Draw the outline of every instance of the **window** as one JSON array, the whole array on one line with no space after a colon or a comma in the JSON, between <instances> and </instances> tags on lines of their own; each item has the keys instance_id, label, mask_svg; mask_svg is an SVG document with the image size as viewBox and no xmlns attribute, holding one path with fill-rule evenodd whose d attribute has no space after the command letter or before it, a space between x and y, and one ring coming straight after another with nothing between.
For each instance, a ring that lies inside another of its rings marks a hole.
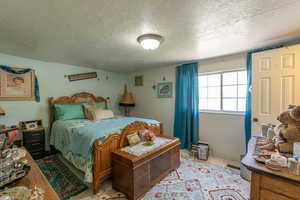
<instances>
[{"instance_id":1,"label":"window","mask_svg":"<svg viewBox=\"0 0 300 200\"><path fill-rule=\"evenodd\" d=\"M245 70L239 70L237 71L223 72L217 73L203 74L199 75L199 106L200 110L205 111L213 111L236 112L245 112L246 102L247 79L247 75Z\"/></svg>"}]
</instances>

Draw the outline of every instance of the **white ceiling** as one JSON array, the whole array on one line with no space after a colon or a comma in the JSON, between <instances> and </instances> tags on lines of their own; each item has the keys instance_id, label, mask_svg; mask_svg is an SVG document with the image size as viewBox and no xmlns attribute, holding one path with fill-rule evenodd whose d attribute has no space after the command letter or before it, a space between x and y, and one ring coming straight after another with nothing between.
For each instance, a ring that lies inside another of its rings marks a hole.
<instances>
[{"instance_id":1,"label":"white ceiling","mask_svg":"<svg viewBox=\"0 0 300 200\"><path fill-rule=\"evenodd\" d=\"M294 39L300 36L300 0L0 0L0 52L20 56L47 61L104 69L112 71L128 72L148 68L161 66L194 60L230 54ZM146 33L156 33L164 36L165 40L159 49L155 51L144 51L135 40L138 36Z\"/></svg>"}]
</instances>

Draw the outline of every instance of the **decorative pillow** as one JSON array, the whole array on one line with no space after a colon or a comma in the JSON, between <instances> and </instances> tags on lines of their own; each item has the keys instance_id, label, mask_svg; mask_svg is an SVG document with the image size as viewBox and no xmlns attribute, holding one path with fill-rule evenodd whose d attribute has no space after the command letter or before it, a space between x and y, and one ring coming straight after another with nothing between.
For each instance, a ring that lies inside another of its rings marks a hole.
<instances>
[{"instance_id":1,"label":"decorative pillow","mask_svg":"<svg viewBox=\"0 0 300 200\"><path fill-rule=\"evenodd\" d=\"M128 142L130 146L132 146L140 142L141 142L141 138L139 137L138 132L135 132L135 133L128 135L127 136Z\"/></svg>"},{"instance_id":2,"label":"decorative pillow","mask_svg":"<svg viewBox=\"0 0 300 200\"><path fill-rule=\"evenodd\" d=\"M92 108L95 109L96 107L96 106L101 108L103 109L107 109L107 105L106 102L90 102L86 104L83 104L87 106L85 107L84 108L84 112L87 118L90 118L88 117L87 108L92 109Z\"/></svg>"},{"instance_id":3,"label":"decorative pillow","mask_svg":"<svg viewBox=\"0 0 300 200\"><path fill-rule=\"evenodd\" d=\"M92 103L94 104L84 104L83 107L84 112L87 119L90 120L94 120L93 115L92 111L93 113L93 109L94 111L97 107L96 104Z\"/></svg>"},{"instance_id":4,"label":"decorative pillow","mask_svg":"<svg viewBox=\"0 0 300 200\"><path fill-rule=\"evenodd\" d=\"M95 104L84 104L85 112L86 115L88 119L93 121L98 120L106 119L111 118L115 117L114 116L113 112L110 110L105 110L101 108L103 107L99 107Z\"/></svg>"},{"instance_id":5,"label":"decorative pillow","mask_svg":"<svg viewBox=\"0 0 300 200\"><path fill-rule=\"evenodd\" d=\"M99 108L95 110L93 114L95 115L93 116L95 120L99 120L113 118L114 116L113 112L110 110L103 110L101 107L99 110Z\"/></svg>"},{"instance_id":6,"label":"decorative pillow","mask_svg":"<svg viewBox=\"0 0 300 200\"><path fill-rule=\"evenodd\" d=\"M55 112L55 116L56 120L62 120L79 119L86 119L82 105L86 104L86 102L82 102L78 103L62 104L54 104Z\"/></svg>"}]
</instances>

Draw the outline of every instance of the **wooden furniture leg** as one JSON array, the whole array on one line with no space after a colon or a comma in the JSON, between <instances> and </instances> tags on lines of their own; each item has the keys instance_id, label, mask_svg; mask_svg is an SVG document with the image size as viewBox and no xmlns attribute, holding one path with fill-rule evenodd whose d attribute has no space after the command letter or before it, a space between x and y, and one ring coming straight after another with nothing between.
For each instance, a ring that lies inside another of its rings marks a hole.
<instances>
[{"instance_id":1,"label":"wooden furniture leg","mask_svg":"<svg viewBox=\"0 0 300 200\"><path fill-rule=\"evenodd\" d=\"M93 173L93 188L95 195L98 191L99 193L101 183L106 179L111 176L111 152L120 148L120 134L112 134L103 142L99 141L101 140L96 140L94 143L94 148Z\"/></svg>"}]
</instances>

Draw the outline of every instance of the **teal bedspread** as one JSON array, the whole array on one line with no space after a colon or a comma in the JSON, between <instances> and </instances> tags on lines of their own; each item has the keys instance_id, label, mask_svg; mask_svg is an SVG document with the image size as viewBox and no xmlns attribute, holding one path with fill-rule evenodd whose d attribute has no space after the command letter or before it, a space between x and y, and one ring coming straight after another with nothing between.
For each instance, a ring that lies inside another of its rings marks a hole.
<instances>
[{"instance_id":1,"label":"teal bedspread","mask_svg":"<svg viewBox=\"0 0 300 200\"><path fill-rule=\"evenodd\" d=\"M100 139L102 141L111 134L115 133L119 133L129 124L135 121L141 121L150 124L159 124L159 122L154 120L141 118L127 117L114 117L116 118L109 119L93 122L86 120L69 120L61 121L63 120L58 120L53 123L50 140L50 144L55 146L59 150L63 152L70 152L83 158L88 160L91 158L92 148L93 143L96 139Z\"/></svg>"}]
</instances>

